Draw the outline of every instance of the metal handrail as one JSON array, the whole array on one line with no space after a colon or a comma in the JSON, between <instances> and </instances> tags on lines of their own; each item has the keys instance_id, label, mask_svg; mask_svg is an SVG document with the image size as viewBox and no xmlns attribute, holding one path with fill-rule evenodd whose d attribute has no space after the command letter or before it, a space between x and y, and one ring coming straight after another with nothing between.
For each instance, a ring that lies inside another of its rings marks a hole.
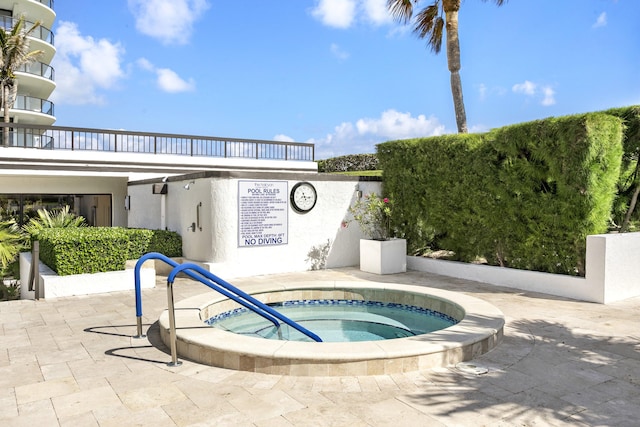
<instances>
[{"instance_id":1,"label":"metal handrail","mask_svg":"<svg viewBox=\"0 0 640 427\"><path fill-rule=\"evenodd\" d=\"M137 335L133 338L144 338L145 336L142 332L142 310L141 291L140 272L142 264L149 259L158 259L175 268L182 265L160 253L152 252L144 255L137 261L134 270L134 281L136 305L137 329ZM212 283L212 288L226 297L251 310L255 310L248 301L241 300L234 295L223 288ZM280 326L277 319L265 313L258 313L278 327ZM191 271L184 271L184 273L195 280L201 281L203 277Z\"/></svg>"},{"instance_id":2,"label":"metal handrail","mask_svg":"<svg viewBox=\"0 0 640 427\"><path fill-rule=\"evenodd\" d=\"M134 280L136 301L137 335L133 338L142 338L142 308L141 295L140 272L143 263L150 259L159 259L174 267L167 279L167 289L170 341L172 360L168 366L176 366L180 364L177 357L177 339L175 329L175 312L173 294L173 284L177 275L183 273L216 291L239 304L272 322L277 328L281 327L277 319L307 336L317 342L323 342L320 337L287 317L241 290L199 266L191 263L180 264L161 254L156 252L143 255L136 263L134 270Z\"/></svg>"},{"instance_id":3,"label":"metal handrail","mask_svg":"<svg viewBox=\"0 0 640 427\"><path fill-rule=\"evenodd\" d=\"M47 64L37 61L34 62L29 64L24 64L19 67L16 71L34 75L53 81L55 80L55 71L53 67Z\"/></svg>"},{"instance_id":4,"label":"metal handrail","mask_svg":"<svg viewBox=\"0 0 640 427\"><path fill-rule=\"evenodd\" d=\"M35 0L50 8L51 9L55 8L54 7L54 0Z\"/></svg>"},{"instance_id":5,"label":"metal handrail","mask_svg":"<svg viewBox=\"0 0 640 427\"><path fill-rule=\"evenodd\" d=\"M23 95L17 95L16 100L14 104L11 109L30 111L44 114L54 116L54 105L51 101L44 99Z\"/></svg>"}]
</instances>

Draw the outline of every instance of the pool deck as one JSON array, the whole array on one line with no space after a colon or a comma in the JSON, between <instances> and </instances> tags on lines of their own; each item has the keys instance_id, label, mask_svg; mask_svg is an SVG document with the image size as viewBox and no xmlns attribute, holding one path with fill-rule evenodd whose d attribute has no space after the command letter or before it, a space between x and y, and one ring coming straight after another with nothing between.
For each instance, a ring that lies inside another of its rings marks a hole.
<instances>
[{"instance_id":1,"label":"pool deck","mask_svg":"<svg viewBox=\"0 0 640 427\"><path fill-rule=\"evenodd\" d=\"M416 272L385 276L371 275L350 268L230 280L235 285L249 291L252 285L274 280L286 281L335 280L391 282L422 285L461 292L492 303L505 314L504 340L496 349L474 360L475 365L489 369L486 374L477 375L452 367L389 375L326 377L297 377L241 372L201 365L182 359L181 367L166 366L171 359L166 347L161 344L156 320L167 305L165 281L159 276L157 288L143 290L144 325L149 337L136 340L134 295L132 291L45 300L0 302L0 426L15 426L295 426L564 426L636 426L640 417L640 297L603 306ZM210 291L202 285L181 278L175 283L176 301Z\"/></svg>"}]
</instances>

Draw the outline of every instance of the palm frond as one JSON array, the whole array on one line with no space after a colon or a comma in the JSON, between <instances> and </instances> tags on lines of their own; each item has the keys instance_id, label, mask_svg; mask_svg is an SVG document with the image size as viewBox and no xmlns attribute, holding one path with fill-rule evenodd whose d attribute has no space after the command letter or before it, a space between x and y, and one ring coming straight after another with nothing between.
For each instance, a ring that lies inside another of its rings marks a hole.
<instances>
[{"instance_id":1,"label":"palm frond","mask_svg":"<svg viewBox=\"0 0 640 427\"><path fill-rule=\"evenodd\" d=\"M418 37L427 40L427 44L434 53L438 54L441 49L444 32L445 19L441 16L439 6L434 3L419 12L417 16L414 31Z\"/></svg>"},{"instance_id":2,"label":"palm frond","mask_svg":"<svg viewBox=\"0 0 640 427\"><path fill-rule=\"evenodd\" d=\"M44 209L38 209L38 217L31 218L28 223L23 225L23 230L30 235L34 235L39 231L46 228L59 228L82 227L86 226L85 218L77 215L70 211L70 207L67 205L60 209L56 209L51 211Z\"/></svg>"},{"instance_id":3,"label":"palm frond","mask_svg":"<svg viewBox=\"0 0 640 427\"><path fill-rule=\"evenodd\" d=\"M440 52L442 44L443 37L445 25L445 21L441 16L436 21L436 23L429 39L428 44L437 55Z\"/></svg>"},{"instance_id":4,"label":"palm frond","mask_svg":"<svg viewBox=\"0 0 640 427\"><path fill-rule=\"evenodd\" d=\"M436 23L436 21L439 15L439 6L435 3L421 10L416 16L414 31L419 38L424 38L431 34Z\"/></svg>"},{"instance_id":5,"label":"palm frond","mask_svg":"<svg viewBox=\"0 0 640 427\"><path fill-rule=\"evenodd\" d=\"M11 221L4 221L0 222L0 271L5 270L11 262L15 260L20 251L23 247L23 236L14 221L10 220Z\"/></svg>"},{"instance_id":6,"label":"palm frond","mask_svg":"<svg viewBox=\"0 0 640 427\"><path fill-rule=\"evenodd\" d=\"M405 24L410 21L413 15L413 0L387 0L387 8L390 12L393 18L402 23Z\"/></svg>"}]
</instances>

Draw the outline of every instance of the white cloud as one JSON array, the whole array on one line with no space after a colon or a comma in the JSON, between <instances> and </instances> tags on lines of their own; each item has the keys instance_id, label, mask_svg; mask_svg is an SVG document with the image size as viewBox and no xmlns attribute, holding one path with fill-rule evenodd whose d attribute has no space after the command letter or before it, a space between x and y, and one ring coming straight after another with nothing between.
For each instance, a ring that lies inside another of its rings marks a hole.
<instances>
[{"instance_id":1,"label":"white cloud","mask_svg":"<svg viewBox=\"0 0 640 427\"><path fill-rule=\"evenodd\" d=\"M474 86L477 91L478 95L480 101L484 101L489 98L496 96L503 96L509 91L503 87L499 86L494 86L488 87L485 83L481 83Z\"/></svg>"},{"instance_id":2,"label":"white cloud","mask_svg":"<svg viewBox=\"0 0 640 427\"><path fill-rule=\"evenodd\" d=\"M341 60L345 60L349 58L349 53L345 51L338 45L334 43L332 43L330 47L330 50L333 55L337 58Z\"/></svg>"},{"instance_id":3,"label":"white cloud","mask_svg":"<svg viewBox=\"0 0 640 427\"><path fill-rule=\"evenodd\" d=\"M167 68L157 68L149 61L145 58L140 58L136 62L140 68L156 74L156 84L163 92L174 93L187 92L195 90L195 81L192 79L185 80L178 75L175 71Z\"/></svg>"},{"instance_id":4,"label":"white cloud","mask_svg":"<svg viewBox=\"0 0 640 427\"><path fill-rule=\"evenodd\" d=\"M393 21L386 5L387 0L316 0L316 6L311 10L311 14L317 19L325 25L332 27L345 29L351 27L358 20L363 20L377 26L392 23Z\"/></svg>"},{"instance_id":5,"label":"white cloud","mask_svg":"<svg viewBox=\"0 0 640 427\"><path fill-rule=\"evenodd\" d=\"M423 114L413 118L410 113L401 113L392 109L383 112L380 118L374 119L367 118L356 121L356 127L360 135L372 134L378 136L390 139L400 139L420 136L442 134L444 131L444 126L439 123L437 119L431 118L427 119Z\"/></svg>"},{"instance_id":6,"label":"white cloud","mask_svg":"<svg viewBox=\"0 0 640 427\"><path fill-rule=\"evenodd\" d=\"M317 0L315 8L312 9L312 15L321 21L325 25L338 28L349 28L352 24L355 18L356 12L356 0Z\"/></svg>"},{"instance_id":7,"label":"white cloud","mask_svg":"<svg viewBox=\"0 0 640 427\"><path fill-rule=\"evenodd\" d=\"M527 81L524 82L519 84L515 84L512 88L515 93L522 93L526 95L534 95L536 90L536 84L531 82L527 80Z\"/></svg>"},{"instance_id":8,"label":"white cloud","mask_svg":"<svg viewBox=\"0 0 640 427\"><path fill-rule=\"evenodd\" d=\"M141 58L136 61L136 62L140 68L141 68L148 71L153 71L156 69L155 68L152 63L145 58Z\"/></svg>"},{"instance_id":9,"label":"white cloud","mask_svg":"<svg viewBox=\"0 0 640 427\"><path fill-rule=\"evenodd\" d=\"M192 78L187 81L183 80L178 74L171 70L166 68L162 68L157 70L157 81L158 85L163 91L171 93L176 93L180 92L191 91L195 89L195 83Z\"/></svg>"},{"instance_id":10,"label":"white cloud","mask_svg":"<svg viewBox=\"0 0 640 427\"><path fill-rule=\"evenodd\" d=\"M544 106L550 106L555 104L556 103L555 98L555 92L551 87L547 86L541 88L541 90L543 94L543 99L540 103Z\"/></svg>"},{"instance_id":11,"label":"white cloud","mask_svg":"<svg viewBox=\"0 0 640 427\"><path fill-rule=\"evenodd\" d=\"M478 87L478 91L479 95L481 101L485 99L486 97L487 92L487 88L485 84L481 83Z\"/></svg>"},{"instance_id":12,"label":"white cloud","mask_svg":"<svg viewBox=\"0 0 640 427\"><path fill-rule=\"evenodd\" d=\"M550 106L556 104L555 96L555 92L551 86L547 85L540 85L527 80L525 82L518 84L513 85L512 90L515 93L520 93L532 98L541 98L540 104L544 106Z\"/></svg>"},{"instance_id":13,"label":"white cloud","mask_svg":"<svg viewBox=\"0 0 640 427\"><path fill-rule=\"evenodd\" d=\"M105 39L96 40L89 36L81 36L76 23L61 21L56 31L56 45L57 51L52 64L56 72L56 89L51 97L54 102L80 105L85 104L100 104L104 102L102 96L98 94L99 89L112 89L126 76L122 68L122 58L124 50L119 43L113 43Z\"/></svg>"},{"instance_id":14,"label":"white cloud","mask_svg":"<svg viewBox=\"0 0 640 427\"><path fill-rule=\"evenodd\" d=\"M350 122L344 122L334 128L334 132L327 135L326 137L307 141L316 144L316 157L320 159L339 155L375 152L375 144L391 140L440 135L445 133L445 126L439 122L437 118L421 115L414 117L409 113L403 113L390 109L385 111L377 118L364 118L357 120L355 124Z\"/></svg>"},{"instance_id":15,"label":"white cloud","mask_svg":"<svg viewBox=\"0 0 640 427\"><path fill-rule=\"evenodd\" d=\"M592 26L592 28L596 28L603 27L607 25L607 16L606 12L602 12L598 17L596 20L596 21Z\"/></svg>"},{"instance_id":16,"label":"white cloud","mask_svg":"<svg viewBox=\"0 0 640 427\"><path fill-rule=\"evenodd\" d=\"M363 0L361 4L363 10L367 20L375 25L383 25L392 23L393 21L392 17L387 8L387 0Z\"/></svg>"},{"instance_id":17,"label":"white cloud","mask_svg":"<svg viewBox=\"0 0 640 427\"><path fill-rule=\"evenodd\" d=\"M284 142L295 142L294 139L284 134L278 134L273 137L274 142L275 141Z\"/></svg>"},{"instance_id":18,"label":"white cloud","mask_svg":"<svg viewBox=\"0 0 640 427\"><path fill-rule=\"evenodd\" d=\"M128 0L128 5L131 12L135 16L137 30L144 34L159 40L162 44L186 44L189 40L193 30L193 24L209 7L207 0Z\"/></svg>"}]
</instances>

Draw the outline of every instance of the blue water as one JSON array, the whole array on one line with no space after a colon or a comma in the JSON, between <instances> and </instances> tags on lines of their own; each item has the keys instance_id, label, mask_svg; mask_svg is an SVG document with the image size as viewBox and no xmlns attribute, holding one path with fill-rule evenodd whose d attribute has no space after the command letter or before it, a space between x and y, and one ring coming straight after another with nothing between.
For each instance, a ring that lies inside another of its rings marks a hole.
<instances>
[{"instance_id":1,"label":"blue water","mask_svg":"<svg viewBox=\"0 0 640 427\"><path fill-rule=\"evenodd\" d=\"M424 308L400 304L353 300L298 300L268 305L321 337L324 342L347 342L385 340L419 335L446 328L457 323L459 321L444 314ZM285 324L277 328L269 321L249 310L243 308L220 314L210 319L206 323L214 327L240 334L270 339L298 341L312 341L308 337Z\"/></svg>"}]
</instances>

